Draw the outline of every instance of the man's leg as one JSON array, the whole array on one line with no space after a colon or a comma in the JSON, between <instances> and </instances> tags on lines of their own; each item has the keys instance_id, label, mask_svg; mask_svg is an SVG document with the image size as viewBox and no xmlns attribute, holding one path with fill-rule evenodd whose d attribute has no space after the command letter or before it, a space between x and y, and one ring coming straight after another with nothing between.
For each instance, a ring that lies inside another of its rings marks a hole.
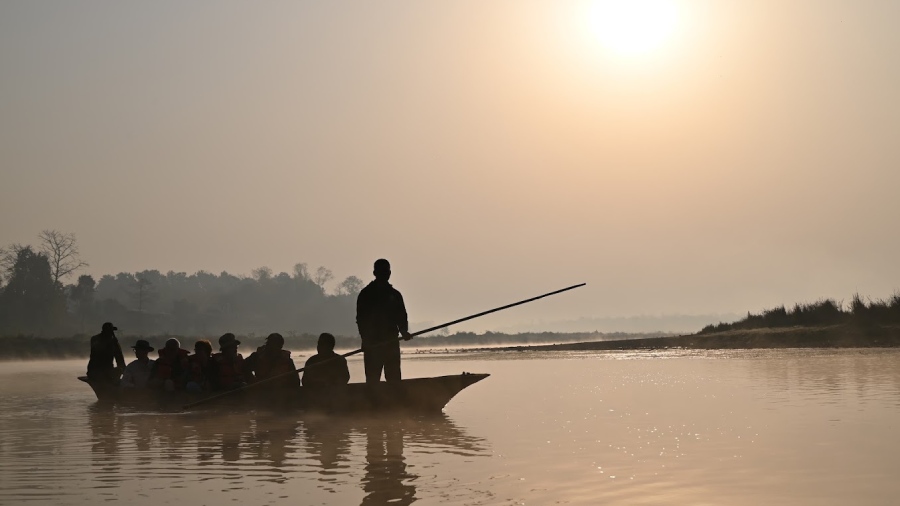
<instances>
[{"instance_id":1,"label":"man's leg","mask_svg":"<svg viewBox=\"0 0 900 506\"><path fill-rule=\"evenodd\" d=\"M376 383L380 382L382 369L383 369L384 365L379 348L371 348L367 351L364 351L364 365L367 383Z\"/></svg>"},{"instance_id":2,"label":"man's leg","mask_svg":"<svg viewBox=\"0 0 900 506\"><path fill-rule=\"evenodd\" d=\"M383 345L383 362L385 377L386 381L401 381L400 350L399 340L391 344Z\"/></svg>"}]
</instances>

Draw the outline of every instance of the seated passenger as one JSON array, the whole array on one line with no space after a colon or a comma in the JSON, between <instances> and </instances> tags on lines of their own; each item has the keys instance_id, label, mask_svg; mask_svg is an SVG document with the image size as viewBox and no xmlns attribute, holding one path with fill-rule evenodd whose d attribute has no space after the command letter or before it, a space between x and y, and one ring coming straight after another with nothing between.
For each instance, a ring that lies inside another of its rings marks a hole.
<instances>
[{"instance_id":1,"label":"seated passenger","mask_svg":"<svg viewBox=\"0 0 900 506\"><path fill-rule=\"evenodd\" d=\"M243 356L236 351L240 343L232 333L226 333L219 338L220 353L212 354L211 372L210 379L215 390L227 390L239 388L246 385L246 381L244 373Z\"/></svg>"},{"instance_id":2,"label":"seated passenger","mask_svg":"<svg viewBox=\"0 0 900 506\"><path fill-rule=\"evenodd\" d=\"M279 333L272 333L267 337L265 345L260 347L247 358L246 369L251 374L254 381L259 381L281 376L281 379L271 382L281 386L297 386L299 381L296 375L287 375L296 369L295 365L290 356L291 352L283 349L284 339Z\"/></svg>"},{"instance_id":3,"label":"seated passenger","mask_svg":"<svg viewBox=\"0 0 900 506\"><path fill-rule=\"evenodd\" d=\"M194 354L189 357L189 371L186 386L186 390L190 392L197 393L211 390L212 361L211 357L212 351L212 346L209 340L203 339L195 342L194 350Z\"/></svg>"},{"instance_id":4,"label":"seated passenger","mask_svg":"<svg viewBox=\"0 0 900 506\"><path fill-rule=\"evenodd\" d=\"M112 323L107 322L102 325L101 333L91 337L90 342L90 357L87 369L87 375L91 380L116 385L125 367L124 357L118 340L114 333L117 329Z\"/></svg>"},{"instance_id":5,"label":"seated passenger","mask_svg":"<svg viewBox=\"0 0 900 506\"><path fill-rule=\"evenodd\" d=\"M120 384L121 388L138 389L147 389L155 360L149 359L148 354L155 349L145 340L137 340L134 346L132 346L136 359L127 365L122 376Z\"/></svg>"},{"instance_id":6,"label":"seated passenger","mask_svg":"<svg viewBox=\"0 0 900 506\"><path fill-rule=\"evenodd\" d=\"M171 338L166 341L164 348L158 351L159 357L155 362L151 382L151 384L157 387L161 387L167 391L173 391L177 389L183 389L186 376L189 370L188 357L189 353L187 350L180 348L180 343L176 338Z\"/></svg>"},{"instance_id":7,"label":"seated passenger","mask_svg":"<svg viewBox=\"0 0 900 506\"><path fill-rule=\"evenodd\" d=\"M334 336L329 333L324 333L319 336L317 347L317 354L309 358L306 362L302 379L302 385L309 387L318 387L338 385L343 385L349 382L350 376L346 359L334 352L335 342Z\"/></svg>"}]
</instances>

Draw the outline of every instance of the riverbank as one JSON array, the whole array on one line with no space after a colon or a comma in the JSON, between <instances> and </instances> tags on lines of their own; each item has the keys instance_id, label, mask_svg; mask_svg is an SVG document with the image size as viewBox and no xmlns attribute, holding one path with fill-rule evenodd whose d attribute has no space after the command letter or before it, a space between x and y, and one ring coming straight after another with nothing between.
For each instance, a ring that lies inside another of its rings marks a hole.
<instances>
[{"instance_id":1,"label":"riverbank","mask_svg":"<svg viewBox=\"0 0 900 506\"><path fill-rule=\"evenodd\" d=\"M665 337L528 346L503 347L502 350L527 351L640 350L675 348L694 349L744 349L767 348L857 348L880 347L900 347L900 325L876 325L864 326L849 324L813 327L798 326L794 327L764 328L745 330L730 330L721 332Z\"/></svg>"}]
</instances>

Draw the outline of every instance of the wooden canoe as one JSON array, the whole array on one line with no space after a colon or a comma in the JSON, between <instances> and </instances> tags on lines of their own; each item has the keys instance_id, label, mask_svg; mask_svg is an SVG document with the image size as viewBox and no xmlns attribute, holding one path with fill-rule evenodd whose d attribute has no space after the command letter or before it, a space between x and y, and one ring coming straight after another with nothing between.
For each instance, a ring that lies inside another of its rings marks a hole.
<instances>
[{"instance_id":1,"label":"wooden canoe","mask_svg":"<svg viewBox=\"0 0 900 506\"><path fill-rule=\"evenodd\" d=\"M299 386L292 388L249 387L230 395L221 397L198 406L198 409L223 409L238 410L261 409L309 410L341 413L350 412L406 411L411 412L439 412L454 396L465 388L489 376L485 374L463 374L428 378L407 379L397 382L380 382L376 384L359 383L323 388L314 388ZM187 405L200 401L210 394L193 394L181 391L169 392L146 390L122 389L112 384L92 381L84 375L78 379L90 385L102 405L127 407L136 409L160 411L176 411Z\"/></svg>"}]
</instances>

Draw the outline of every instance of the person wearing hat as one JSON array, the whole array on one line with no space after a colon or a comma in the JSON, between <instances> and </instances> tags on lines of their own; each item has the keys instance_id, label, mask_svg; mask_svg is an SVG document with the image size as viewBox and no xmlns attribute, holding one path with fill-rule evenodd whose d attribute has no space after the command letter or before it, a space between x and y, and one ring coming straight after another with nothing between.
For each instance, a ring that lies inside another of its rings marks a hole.
<instances>
[{"instance_id":1,"label":"person wearing hat","mask_svg":"<svg viewBox=\"0 0 900 506\"><path fill-rule=\"evenodd\" d=\"M145 340L137 340L135 344L131 347L134 351L136 359L126 366L120 384L121 388L132 389L143 389L147 388L151 375L154 364L154 360L150 359L148 354L155 349Z\"/></svg>"},{"instance_id":2,"label":"person wearing hat","mask_svg":"<svg viewBox=\"0 0 900 506\"><path fill-rule=\"evenodd\" d=\"M283 379L274 381L280 386L299 386L299 380L296 375L292 376L286 374L292 371L296 371L296 367L291 357L291 351L283 349L284 339L280 333L272 333L266 339L265 345L260 347L248 357L245 364L248 375L253 374L248 379L259 381L277 376L284 375Z\"/></svg>"},{"instance_id":3,"label":"person wearing hat","mask_svg":"<svg viewBox=\"0 0 900 506\"><path fill-rule=\"evenodd\" d=\"M364 365L367 383L379 383L383 370L386 381L401 381L401 375L399 338L406 340L412 339L408 329L407 313L401 293L390 284L391 270L390 263L385 259L379 259L374 264L374 280L361 290L357 298L357 306L356 321L361 338L364 357Z\"/></svg>"},{"instance_id":4,"label":"person wearing hat","mask_svg":"<svg viewBox=\"0 0 900 506\"><path fill-rule=\"evenodd\" d=\"M239 388L246 385L244 362L242 355L236 351L240 343L232 333L226 333L219 338L220 353L216 353L212 357L211 372L211 379L213 383L213 387L218 390L229 390Z\"/></svg>"},{"instance_id":5,"label":"person wearing hat","mask_svg":"<svg viewBox=\"0 0 900 506\"><path fill-rule=\"evenodd\" d=\"M107 322L102 325L101 333L91 337L90 344L90 356L87 368L87 375L91 380L116 384L125 367L125 360L118 340L114 333L117 329L111 322Z\"/></svg>"}]
</instances>

